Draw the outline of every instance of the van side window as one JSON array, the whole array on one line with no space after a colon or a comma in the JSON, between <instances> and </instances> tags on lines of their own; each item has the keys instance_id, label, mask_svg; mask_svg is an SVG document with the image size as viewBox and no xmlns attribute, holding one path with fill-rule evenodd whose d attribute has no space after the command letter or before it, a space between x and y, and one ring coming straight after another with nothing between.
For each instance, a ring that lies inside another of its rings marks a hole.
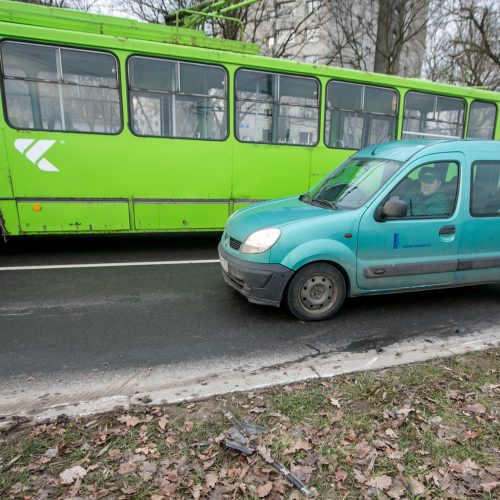
<instances>
[{"instance_id":1,"label":"van side window","mask_svg":"<svg viewBox=\"0 0 500 500\"><path fill-rule=\"evenodd\" d=\"M490 103L478 101L474 101L470 106L470 110L468 128L467 137L471 138L488 140L493 139L494 135L496 115L496 106L494 103Z\"/></svg>"},{"instance_id":2,"label":"van side window","mask_svg":"<svg viewBox=\"0 0 500 500\"><path fill-rule=\"evenodd\" d=\"M325 117L325 144L329 147L343 149L361 149L369 145L382 143L396 139L398 104L398 93L393 89L336 81L329 81L327 88L327 93Z\"/></svg>"},{"instance_id":3,"label":"van side window","mask_svg":"<svg viewBox=\"0 0 500 500\"><path fill-rule=\"evenodd\" d=\"M11 126L20 129L81 132L105 134L116 134L120 132L122 124L117 64L115 57L107 53L36 44L16 42L6 42L1 45L2 65L7 117Z\"/></svg>"},{"instance_id":4,"label":"van side window","mask_svg":"<svg viewBox=\"0 0 500 500\"><path fill-rule=\"evenodd\" d=\"M318 139L319 119L319 85L316 79L256 71L238 70L235 79L236 109L236 121L235 128L236 136L240 141L258 143L303 145L312 146L316 144Z\"/></svg>"},{"instance_id":5,"label":"van side window","mask_svg":"<svg viewBox=\"0 0 500 500\"><path fill-rule=\"evenodd\" d=\"M472 169L471 201L470 208L470 214L477 217L486 216L500 216L500 161L481 161L473 164Z\"/></svg>"},{"instance_id":6,"label":"van side window","mask_svg":"<svg viewBox=\"0 0 500 500\"><path fill-rule=\"evenodd\" d=\"M406 218L439 217L448 217L453 213L456 202L458 190L458 163L444 161L425 164L414 169L390 194L390 198L402 200L408 205Z\"/></svg>"},{"instance_id":7,"label":"van side window","mask_svg":"<svg viewBox=\"0 0 500 500\"><path fill-rule=\"evenodd\" d=\"M445 137L462 138L464 130L465 108L465 101L461 99L423 93L411 91L407 93L405 99L403 129L402 139L415 139L419 138L430 139L437 139Z\"/></svg>"}]
</instances>

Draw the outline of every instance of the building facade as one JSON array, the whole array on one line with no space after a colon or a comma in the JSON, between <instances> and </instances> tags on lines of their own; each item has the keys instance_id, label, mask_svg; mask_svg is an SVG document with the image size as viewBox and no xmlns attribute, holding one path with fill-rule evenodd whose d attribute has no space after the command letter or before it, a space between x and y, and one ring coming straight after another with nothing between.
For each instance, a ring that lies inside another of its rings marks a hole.
<instances>
[{"instance_id":1,"label":"building facade","mask_svg":"<svg viewBox=\"0 0 500 500\"><path fill-rule=\"evenodd\" d=\"M249 19L245 31L245 40L260 42L262 55L316 64L322 64L371 71L375 70L375 60L380 0L262 0L250 7ZM427 6L428 0L389 0L390 14L384 26L387 32L387 52L391 50L391 43L397 43L397 29L403 28L405 34L412 33L398 48L398 55L388 53L388 57L397 57L395 74L411 77L420 77L425 48ZM408 14L409 5L414 11Z\"/></svg>"}]
</instances>

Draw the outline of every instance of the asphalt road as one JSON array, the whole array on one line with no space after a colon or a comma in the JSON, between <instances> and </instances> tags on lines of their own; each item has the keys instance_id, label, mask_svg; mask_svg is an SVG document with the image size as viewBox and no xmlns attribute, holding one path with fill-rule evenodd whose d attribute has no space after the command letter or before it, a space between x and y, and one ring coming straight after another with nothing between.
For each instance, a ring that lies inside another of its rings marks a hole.
<instances>
[{"instance_id":1,"label":"asphalt road","mask_svg":"<svg viewBox=\"0 0 500 500\"><path fill-rule=\"evenodd\" d=\"M500 322L500 286L495 285L350 299L336 318L327 322L305 324L291 317L286 310L253 305L223 283L218 263L193 263L189 264L45 269L0 270L0 377L43 375L61 372L157 366L211 360L223 362L230 357L254 357L262 353L276 353L306 346L312 350L360 350L383 347L398 340L425 335L424 342L458 333L466 334ZM219 234L121 237L54 237L17 239L0 246L0 269L7 267L216 259Z\"/></svg>"}]
</instances>

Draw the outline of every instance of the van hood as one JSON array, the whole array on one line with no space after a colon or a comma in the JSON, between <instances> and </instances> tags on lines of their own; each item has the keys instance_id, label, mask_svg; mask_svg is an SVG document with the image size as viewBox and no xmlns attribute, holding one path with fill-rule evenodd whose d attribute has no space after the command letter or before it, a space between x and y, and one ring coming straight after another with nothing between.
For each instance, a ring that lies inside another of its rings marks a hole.
<instances>
[{"instance_id":1,"label":"van hood","mask_svg":"<svg viewBox=\"0 0 500 500\"><path fill-rule=\"evenodd\" d=\"M225 232L231 237L243 242L249 235L258 230L271 227L280 227L288 223L318 217L332 215L335 211L301 202L298 197L290 197L292 198L279 199L261 203L242 209L236 213L226 225Z\"/></svg>"}]
</instances>

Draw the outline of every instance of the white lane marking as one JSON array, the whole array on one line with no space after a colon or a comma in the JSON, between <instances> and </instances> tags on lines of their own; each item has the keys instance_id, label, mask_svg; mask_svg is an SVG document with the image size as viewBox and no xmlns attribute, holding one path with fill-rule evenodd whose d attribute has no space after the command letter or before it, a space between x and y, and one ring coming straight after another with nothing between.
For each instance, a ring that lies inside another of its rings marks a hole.
<instances>
[{"instance_id":1,"label":"white lane marking","mask_svg":"<svg viewBox=\"0 0 500 500\"><path fill-rule=\"evenodd\" d=\"M206 260L194 260L172 261L157 261L135 262L104 263L86 264L51 265L43 266L26 266L4 267L0 267L0 271L13 271L36 270L66 269L83 268L123 267L140 266L182 265L195 264L220 263L218 259L208 259Z\"/></svg>"}]
</instances>

